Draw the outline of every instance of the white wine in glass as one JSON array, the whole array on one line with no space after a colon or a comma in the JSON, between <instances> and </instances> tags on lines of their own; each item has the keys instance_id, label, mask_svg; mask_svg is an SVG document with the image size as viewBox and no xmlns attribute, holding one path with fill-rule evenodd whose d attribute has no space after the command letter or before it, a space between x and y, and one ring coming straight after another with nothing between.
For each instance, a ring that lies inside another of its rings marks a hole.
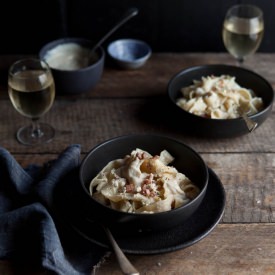
<instances>
[{"instance_id":1,"label":"white wine in glass","mask_svg":"<svg viewBox=\"0 0 275 275\"><path fill-rule=\"evenodd\" d=\"M21 127L17 132L17 138L20 143L27 145L35 145L50 142L53 138L55 134L55 131L53 127L45 123L40 123L39 120L43 115L49 111L53 104L55 96L55 87L52 73L47 63L41 60L32 58L18 60L10 66L8 77L8 90L10 99L15 109L22 115L32 120L32 125Z\"/></svg>"},{"instance_id":2,"label":"white wine in glass","mask_svg":"<svg viewBox=\"0 0 275 275\"><path fill-rule=\"evenodd\" d=\"M224 44L228 52L237 59L239 65L241 66L246 58L251 55L255 53L258 49L261 43L263 37L264 31L264 26L263 13L261 9L253 5L241 4L231 7L227 12L223 24L223 28L222 35Z\"/></svg>"}]
</instances>

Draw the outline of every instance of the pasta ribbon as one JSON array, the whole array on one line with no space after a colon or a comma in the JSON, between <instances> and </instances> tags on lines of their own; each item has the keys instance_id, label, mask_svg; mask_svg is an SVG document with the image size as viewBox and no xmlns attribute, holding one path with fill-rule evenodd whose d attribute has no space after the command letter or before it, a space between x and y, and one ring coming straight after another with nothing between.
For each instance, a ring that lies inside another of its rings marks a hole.
<instances>
[{"instance_id":1,"label":"pasta ribbon","mask_svg":"<svg viewBox=\"0 0 275 275\"><path fill-rule=\"evenodd\" d=\"M175 159L167 150L163 150L160 155L152 156L150 153L138 148L132 151L130 155L126 155L123 159L117 159L109 162L97 175L90 183L89 191L92 197L101 203L114 209L126 212L135 213L153 213L167 211L185 204L196 197L200 191L198 187L187 177L182 173L178 172L176 168L172 166L167 166Z\"/></svg>"},{"instance_id":2,"label":"pasta ribbon","mask_svg":"<svg viewBox=\"0 0 275 275\"><path fill-rule=\"evenodd\" d=\"M227 75L216 76L212 75L210 76L202 77L201 80L194 80L192 85L181 88L181 97L177 99L176 104L185 110L196 115L208 118L219 119L233 119L241 116L242 110L246 110L250 114L254 114L263 109L263 102L262 98L256 96L252 90L242 87L236 82L234 77Z\"/></svg>"}]
</instances>

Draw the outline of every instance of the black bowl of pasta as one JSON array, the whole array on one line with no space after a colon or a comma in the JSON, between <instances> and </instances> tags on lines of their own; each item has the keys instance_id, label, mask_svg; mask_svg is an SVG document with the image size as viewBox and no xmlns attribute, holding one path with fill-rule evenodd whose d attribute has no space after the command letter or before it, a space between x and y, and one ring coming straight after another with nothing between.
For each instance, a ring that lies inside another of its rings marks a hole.
<instances>
[{"instance_id":1,"label":"black bowl of pasta","mask_svg":"<svg viewBox=\"0 0 275 275\"><path fill-rule=\"evenodd\" d=\"M139 232L160 231L188 222L188 218L197 210L205 195L208 184L209 175L207 166L201 156L189 146L169 137L149 134L133 134L113 138L98 145L89 151L82 161L79 174L82 189L84 193L85 215L89 219L102 223L122 234L135 234Z\"/></svg>"},{"instance_id":2,"label":"black bowl of pasta","mask_svg":"<svg viewBox=\"0 0 275 275\"><path fill-rule=\"evenodd\" d=\"M270 115L274 98L274 92L272 87L268 81L258 74L250 70L240 67L228 65L215 64L190 67L184 69L172 77L168 84L167 92L170 100L172 111L177 119L183 127L184 132L201 137L226 138L235 137L247 134L258 128L267 118ZM243 116L244 112L257 126L252 130L249 129Z\"/></svg>"}]
</instances>

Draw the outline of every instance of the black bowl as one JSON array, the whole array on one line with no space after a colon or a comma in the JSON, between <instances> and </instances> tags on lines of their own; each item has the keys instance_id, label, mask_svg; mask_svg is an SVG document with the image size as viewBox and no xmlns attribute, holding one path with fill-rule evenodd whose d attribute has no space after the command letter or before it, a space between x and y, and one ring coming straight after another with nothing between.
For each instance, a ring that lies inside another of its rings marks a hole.
<instances>
[{"instance_id":1,"label":"black bowl","mask_svg":"<svg viewBox=\"0 0 275 275\"><path fill-rule=\"evenodd\" d=\"M103 72L105 60L105 52L101 46L95 52L94 57L87 65L87 66L75 69L60 68L54 67L49 63L51 69L54 77L56 89L57 94L78 94L85 93L90 91L97 85L101 78ZM65 45L69 43L73 43L81 46L84 50L88 51L93 47L93 43L89 40L84 38L72 37L68 37L62 38L49 42L40 49L39 54L40 59L47 61L47 53L52 50L61 45ZM66 63L64 59L64 63Z\"/></svg>"},{"instance_id":2,"label":"black bowl","mask_svg":"<svg viewBox=\"0 0 275 275\"><path fill-rule=\"evenodd\" d=\"M213 64L211 65L206 65L190 67L183 70L178 73L169 81L167 91L171 106L175 116L179 122L183 130L187 133L201 137L226 138L235 137L250 133L243 118L227 119L216 119L206 118L196 115L184 110L176 104L177 99L181 96L180 89L193 84L193 80L200 80L204 76L208 76L213 75L217 76L224 75L228 75L236 77L236 82L240 85L248 89L252 89L258 97L262 97L264 104L264 109L257 113L249 116L249 117L258 124L257 129L267 118L271 113L274 96L274 92L272 87L268 81L258 74L250 70L240 67L227 65Z\"/></svg>"},{"instance_id":3,"label":"black bowl","mask_svg":"<svg viewBox=\"0 0 275 275\"><path fill-rule=\"evenodd\" d=\"M188 146L176 140L167 137L147 134L139 134L135 135L128 135L113 138L102 143L93 148L86 156L81 163L79 176L85 198L86 210L85 216L91 219L105 224L116 231L124 234L167 229L183 223L194 213L201 203L204 197L208 183L208 169L204 161L197 152ZM136 148L143 149L153 155L158 154L165 149L176 159L172 164L179 172L183 173L200 188L200 192L198 196L185 205L169 211L150 214L148 213L128 213L115 210L98 202L92 198L89 192L89 185L91 181L103 168L107 163L118 158L122 158Z\"/></svg>"}]
</instances>

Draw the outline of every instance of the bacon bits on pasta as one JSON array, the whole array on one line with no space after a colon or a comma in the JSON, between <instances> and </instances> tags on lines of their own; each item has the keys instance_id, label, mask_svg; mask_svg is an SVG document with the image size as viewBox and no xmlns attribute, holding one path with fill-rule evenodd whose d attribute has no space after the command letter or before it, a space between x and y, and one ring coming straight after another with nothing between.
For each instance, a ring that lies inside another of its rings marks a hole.
<instances>
[{"instance_id":1,"label":"bacon bits on pasta","mask_svg":"<svg viewBox=\"0 0 275 275\"><path fill-rule=\"evenodd\" d=\"M202 117L217 119L231 119L240 117L243 110L249 114L254 114L260 111L263 107L263 102L262 98L255 96L253 91L240 86L235 80L235 77L227 75L215 76L211 75L211 76L202 77L201 80L194 80L192 85L182 88L181 91L182 96L177 101L177 105L189 112Z\"/></svg>"},{"instance_id":2,"label":"bacon bits on pasta","mask_svg":"<svg viewBox=\"0 0 275 275\"><path fill-rule=\"evenodd\" d=\"M91 182L89 191L92 197L101 203L117 210L133 213L153 213L167 211L181 206L193 199L199 194L199 188L192 183L191 180L171 166L168 166L174 159L167 150L163 150L159 155L153 156L145 150L137 149L132 151L130 155L126 155L123 159L117 159L110 162L105 166Z\"/></svg>"}]
</instances>

